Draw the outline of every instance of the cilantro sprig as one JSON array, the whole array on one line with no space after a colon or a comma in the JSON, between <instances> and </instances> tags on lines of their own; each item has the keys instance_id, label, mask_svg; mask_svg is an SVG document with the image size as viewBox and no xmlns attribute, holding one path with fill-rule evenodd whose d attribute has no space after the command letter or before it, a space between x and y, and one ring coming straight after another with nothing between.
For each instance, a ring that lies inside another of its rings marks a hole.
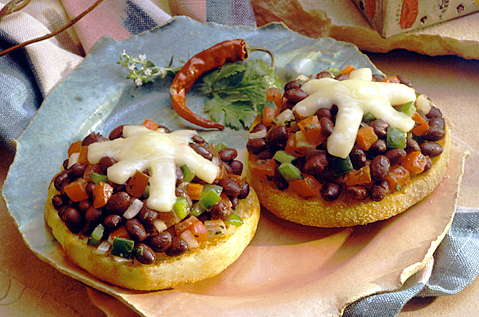
<instances>
[{"instance_id":1,"label":"cilantro sprig","mask_svg":"<svg viewBox=\"0 0 479 317\"><path fill-rule=\"evenodd\" d=\"M271 87L280 87L280 82L278 76L270 66L261 60L249 60L242 63L228 64L203 76L202 82L199 86L199 91L211 97L206 103L204 109L214 121L219 122L233 129L237 130L250 127L256 116L264 106L266 93L266 90Z\"/></svg>"}]
</instances>

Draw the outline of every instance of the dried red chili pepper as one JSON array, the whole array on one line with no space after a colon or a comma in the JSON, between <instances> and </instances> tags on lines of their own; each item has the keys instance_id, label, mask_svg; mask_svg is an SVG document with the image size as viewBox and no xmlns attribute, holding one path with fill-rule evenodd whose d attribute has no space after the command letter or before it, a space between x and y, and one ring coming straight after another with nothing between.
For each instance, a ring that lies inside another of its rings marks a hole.
<instances>
[{"instance_id":1,"label":"dried red chili pepper","mask_svg":"<svg viewBox=\"0 0 479 317\"><path fill-rule=\"evenodd\" d=\"M208 120L192 112L186 105L185 96L197 79L207 72L215 68L220 67L228 63L232 63L245 60L248 56L250 51L259 50L268 52L272 57L274 66L273 53L265 48L257 47L249 47L247 43L242 39L236 39L219 43L193 56L178 72L172 82L170 89L170 95L173 107L179 116L192 123L202 127L222 130L225 128L224 125Z\"/></svg>"}]
</instances>

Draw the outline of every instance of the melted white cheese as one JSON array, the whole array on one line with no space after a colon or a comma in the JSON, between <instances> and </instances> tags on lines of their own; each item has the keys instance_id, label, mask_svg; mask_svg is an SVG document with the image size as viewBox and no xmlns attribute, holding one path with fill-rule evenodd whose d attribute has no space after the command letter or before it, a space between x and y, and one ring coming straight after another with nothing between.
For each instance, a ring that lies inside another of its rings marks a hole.
<instances>
[{"instance_id":1,"label":"melted white cheese","mask_svg":"<svg viewBox=\"0 0 479 317\"><path fill-rule=\"evenodd\" d=\"M306 117L314 115L318 109L323 108L331 109L332 105L337 105L338 112L334 129L327 142L328 152L332 155L344 158L348 156L354 145L358 129L362 120L363 115L369 112L377 118L385 120L389 125L397 128L404 132L410 131L414 126L414 121L407 115L394 109L394 105L401 105L416 99L415 90L403 84L380 82L372 82L372 77L370 70L360 69L352 72L348 80L340 81L330 78L324 78L308 81L301 87L309 96L295 105L293 110L300 115Z\"/></svg>"},{"instance_id":2,"label":"melted white cheese","mask_svg":"<svg viewBox=\"0 0 479 317\"><path fill-rule=\"evenodd\" d=\"M102 157L108 156L113 158L118 162L107 169L108 179L119 184L123 184L138 170L150 169L150 195L147 201L147 207L159 211L171 211L176 198L175 194L176 176L176 165L180 166L186 164L194 171L199 178L209 183L213 183L219 172L219 167L195 152L188 144L191 138L198 133L191 130L178 130L167 134L161 129L154 131L150 130L143 126L124 126L123 137L115 140L90 144L88 150L88 159L91 164L98 163Z\"/></svg>"}]
</instances>

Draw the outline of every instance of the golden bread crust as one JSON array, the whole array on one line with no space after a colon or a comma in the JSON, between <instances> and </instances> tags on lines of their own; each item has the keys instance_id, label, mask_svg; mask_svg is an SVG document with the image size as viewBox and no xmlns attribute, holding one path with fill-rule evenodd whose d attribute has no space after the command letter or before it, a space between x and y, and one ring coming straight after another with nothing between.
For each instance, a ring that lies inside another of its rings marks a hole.
<instances>
[{"instance_id":1,"label":"golden bread crust","mask_svg":"<svg viewBox=\"0 0 479 317\"><path fill-rule=\"evenodd\" d=\"M370 223L397 215L422 200L436 188L445 174L450 151L450 133L446 127L446 137L438 143L443 147L443 153L439 156L432 159L433 164L430 170L415 177L399 191L390 193L381 201L373 201L369 199L365 201L358 201L347 197L343 194L333 202L327 202L319 196L307 199L302 198L289 189L282 191L276 188L273 182L263 178L254 177L250 167L256 160L256 156L247 152L246 157L245 172L252 187L256 190L261 204L273 213L279 217L293 222L316 227L345 227Z\"/></svg>"},{"instance_id":2,"label":"golden bread crust","mask_svg":"<svg viewBox=\"0 0 479 317\"><path fill-rule=\"evenodd\" d=\"M112 255L97 254L95 247L87 245L87 237L81 238L77 235L70 232L58 215L57 211L52 204L52 197L58 193L52 183L49 188L45 217L47 223L51 228L54 236L62 246L64 251L70 260L87 271L94 276L102 280L121 287L138 290L156 290L170 288L186 283L194 283L218 275L238 258L252 239L256 231L260 213L260 205L255 191L251 189L248 197L242 201L236 208L241 208L251 215L244 220L244 224L237 229L231 236L218 239L213 242L208 242L197 250L189 251L178 257L169 257L158 254L156 263L148 265L142 264L135 260L124 261L118 262Z\"/></svg>"}]
</instances>

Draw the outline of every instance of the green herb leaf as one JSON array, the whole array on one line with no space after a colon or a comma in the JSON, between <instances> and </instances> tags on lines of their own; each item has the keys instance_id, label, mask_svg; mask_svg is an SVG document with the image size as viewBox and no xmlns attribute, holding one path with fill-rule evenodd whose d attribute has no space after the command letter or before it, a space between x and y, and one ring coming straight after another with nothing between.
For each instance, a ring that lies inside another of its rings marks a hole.
<instances>
[{"instance_id":1,"label":"green herb leaf","mask_svg":"<svg viewBox=\"0 0 479 317\"><path fill-rule=\"evenodd\" d=\"M224 123L228 127L237 130L250 127L254 120L257 115L257 112L251 108L251 106L247 103L239 101L234 102L230 102L215 95L214 98L205 103L205 110L215 122Z\"/></svg>"}]
</instances>

